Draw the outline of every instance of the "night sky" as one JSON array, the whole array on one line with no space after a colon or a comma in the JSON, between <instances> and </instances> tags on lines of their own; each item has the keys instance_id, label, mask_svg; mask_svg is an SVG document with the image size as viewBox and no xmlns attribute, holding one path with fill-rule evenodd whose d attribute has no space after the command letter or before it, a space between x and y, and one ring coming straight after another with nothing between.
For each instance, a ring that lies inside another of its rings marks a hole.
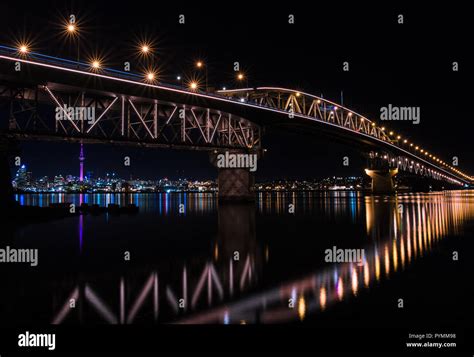
<instances>
[{"instance_id":1,"label":"night sky","mask_svg":"<svg viewBox=\"0 0 474 357\"><path fill-rule=\"evenodd\" d=\"M36 52L70 58L76 53L62 36L64 19L71 13L76 15L82 32L81 53L83 57L95 53L105 56L107 66L118 68L125 61L132 62L132 71L140 69L134 51L140 39L155 41L161 79L172 83L177 75L190 75L195 72L194 62L201 58L208 66L210 86L231 88L239 85L234 80L233 63L239 60L251 86L270 85L299 89L339 102L343 90L344 105L372 119L378 119L381 105L421 106L421 123L415 126L410 121L386 122L388 127L448 162L457 155L461 170L474 174L472 132L471 90L467 91L472 62L469 14L445 6L432 9L348 7L339 2L331 8L314 3L310 10L301 2L213 2L200 1L198 6L185 5L181 2L135 1L122 4L116 1L38 1L29 3L10 1L0 14L0 44L13 45L16 39L27 36ZM268 128L263 142L269 153L260 161L256 177L260 180L282 178L316 178L335 175L362 175L364 160L356 150L332 141L328 138L284 132ZM162 177L213 178L217 175L204 152L140 149L88 144L85 148L87 171L93 171L98 176L112 171L124 177L158 178ZM78 174L79 145L75 144L31 142L22 144L22 158L34 175ZM131 156L131 167L123 167L123 156ZM179 14L185 14L186 25L177 24ZM351 165L347 167L342 166L343 156L349 156ZM397 24L397 14L404 14L405 24ZM343 72L343 61L349 61L351 71ZM288 24L288 14L295 14L295 25ZM459 62L459 72L452 72L452 61Z\"/></svg>"}]
</instances>

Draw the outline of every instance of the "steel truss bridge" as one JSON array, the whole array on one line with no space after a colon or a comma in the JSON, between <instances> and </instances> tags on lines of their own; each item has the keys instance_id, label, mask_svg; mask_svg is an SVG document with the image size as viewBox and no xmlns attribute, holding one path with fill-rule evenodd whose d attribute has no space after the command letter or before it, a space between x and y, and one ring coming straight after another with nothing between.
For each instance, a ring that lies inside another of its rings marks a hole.
<instances>
[{"instance_id":1,"label":"steel truss bridge","mask_svg":"<svg viewBox=\"0 0 474 357\"><path fill-rule=\"evenodd\" d=\"M299 91L274 87L261 87L219 91L211 93L158 82L145 82L141 75L109 69L92 70L89 64L67 60L35 53L21 54L14 48L0 46L0 108L9 118L0 123L0 128L5 136L20 139L61 140L76 142L125 144L152 147L167 147L206 150L238 149L248 151L260 151L262 147L262 129L266 126L277 126L290 129L325 133L360 147L377 166L444 181L455 185L466 186L474 184L474 178L447 163L440 158L397 136L390 135L389 131L367 118L343 106L323 98ZM67 112L68 107L94 108L95 114L94 120L81 120ZM57 109L62 113L62 120L57 119ZM14 71L19 63L22 70Z\"/></svg>"}]
</instances>

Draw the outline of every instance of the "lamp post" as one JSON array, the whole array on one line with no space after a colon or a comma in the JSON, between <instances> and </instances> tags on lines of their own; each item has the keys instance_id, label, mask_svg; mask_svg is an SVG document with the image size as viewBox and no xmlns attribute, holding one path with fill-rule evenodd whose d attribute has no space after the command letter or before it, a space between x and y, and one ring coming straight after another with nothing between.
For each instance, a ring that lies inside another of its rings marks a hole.
<instances>
[{"instance_id":1,"label":"lamp post","mask_svg":"<svg viewBox=\"0 0 474 357\"><path fill-rule=\"evenodd\" d=\"M23 44L19 46L18 50L21 54L26 55L29 51L28 46L25 44Z\"/></svg>"},{"instance_id":2,"label":"lamp post","mask_svg":"<svg viewBox=\"0 0 474 357\"><path fill-rule=\"evenodd\" d=\"M205 90L207 93L208 89L208 70L207 65L205 65L203 61L198 61L196 62L196 66L199 70L200 69L204 68L205 70Z\"/></svg>"},{"instance_id":3,"label":"lamp post","mask_svg":"<svg viewBox=\"0 0 474 357\"><path fill-rule=\"evenodd\" d=\"M237 75L237 79L239 82L243 82L245 79L246 83L246 87L248 87L248 79L242 72L238 72Z\"/></svg>"},{"instance_id":4,"label":"lamp post","mask_svg":"<svg viewBox=\"0 0 474 357\"><path fill-rule=\"evenodd\" d=\"M80 55L80 37L79 35L77 25L76 27L75 23L69 22L66 29L69 35L74 38L75 36L77 43L77 66L79 69Z\"/></svg>"},{"instance_id":5,"label":"lamp post","mask_svg":"<svg viewBox=\"0 0 474 357\"><path fill-rule=\"evenodd\" d=\"M140 56L145 59L144 60L144 64L146 68L154 68L154 53L153 49L151 45L147 43L143 43L139 46Z\"/></svg>"},{"instance_id":6,"label":"lamp post","mask_svg":"<svg viewBox=\"0 0 474 357\"><path fill-rule=\"evenodd\" d=\"M191 82L189 85L190 89L194 91L198 89L198 83L195 81Z\"/></svg>"}]
</instances>

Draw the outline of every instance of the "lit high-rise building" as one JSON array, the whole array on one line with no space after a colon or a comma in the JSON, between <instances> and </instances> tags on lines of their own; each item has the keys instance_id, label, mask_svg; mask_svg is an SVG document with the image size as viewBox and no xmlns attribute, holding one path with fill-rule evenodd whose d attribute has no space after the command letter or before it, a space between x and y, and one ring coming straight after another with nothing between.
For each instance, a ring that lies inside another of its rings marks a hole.
<instances>
[{"instance_id":1,"label":"lit high-rise building","mask_svg":"<svg viewBox=\"0 0 474 357\"><path fill-rule=\"evenodd\" d=\"M24 165L21 165L16 174L14 179L15 185L16 187L20 188L25 187L29 185L31 180L31 173L27 172L26 165L22 164Z\"/></svg>"}]
</instances>

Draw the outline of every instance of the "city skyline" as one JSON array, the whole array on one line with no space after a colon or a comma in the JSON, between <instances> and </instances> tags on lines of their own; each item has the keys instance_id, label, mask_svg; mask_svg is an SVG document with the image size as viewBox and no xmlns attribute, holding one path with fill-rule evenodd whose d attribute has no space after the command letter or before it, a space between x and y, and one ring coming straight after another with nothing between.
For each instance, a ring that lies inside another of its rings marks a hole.
<instances>
[{"instance_id":1,"label":"city skyline","mask_svg":"<svg viewBox=\"0 0 474 357\"><path fill-rule=\"evenodd\" d=\"M120 177L113 172L104 174L105 176L96 175L88 170L81 179L81 173L77 176L69 174L59 174L52 176L34 176L24 163L18 169L13 178L12 184L15 192L30 193L50 193L61 192L82 193L105 192L117 193L126 192L217 192L217 179L198 180L185 178L173 180L166 177L158 178L148 178L132 177L128 179ZM254 184L254 191L300 191L323 190L359 190L370 189L369 179L361 177L338 177L334 176L320 179L298 180L289 180L275 179L269 182L261 181ZM79 160L80 172L82 172L84 160Z\"/></svg>"}]
</instances>

